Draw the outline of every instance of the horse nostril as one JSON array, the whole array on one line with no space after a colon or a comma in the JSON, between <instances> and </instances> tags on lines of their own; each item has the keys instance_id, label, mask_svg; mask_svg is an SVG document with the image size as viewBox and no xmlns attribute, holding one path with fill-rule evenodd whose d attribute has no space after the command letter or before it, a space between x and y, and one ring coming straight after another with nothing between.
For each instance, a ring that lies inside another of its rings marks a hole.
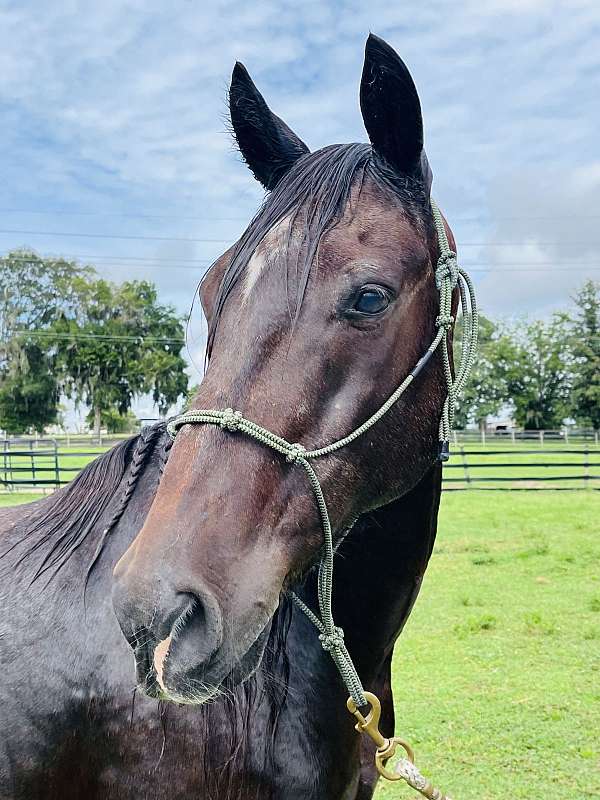
<instances>
[{"instance_id":1,"label":"horse nostril","mask_svg":"<svg viewBox=\"0 0 600 800\"><path fill-rule=\"evenodd\" d=\"M172 676L196 670L208 661L222 643L222 616L215 598L207 592L193 593L178 593L179 605L169 614L165 615L159 629L159 640L155 648L153 663L162 686L166 676Z\"/></svg>"}]
</instances>

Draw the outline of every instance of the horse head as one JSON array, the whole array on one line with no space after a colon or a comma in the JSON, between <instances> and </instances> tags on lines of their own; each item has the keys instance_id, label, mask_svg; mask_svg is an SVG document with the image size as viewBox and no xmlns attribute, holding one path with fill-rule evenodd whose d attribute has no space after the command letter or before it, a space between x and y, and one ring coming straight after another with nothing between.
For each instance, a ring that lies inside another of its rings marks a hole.
<instances>
[{"instance_id":1,"label":"horse head","mask_svg":"<svg viewBox=\"0 0 600 800\"><path fill-rule=\"evenodd\" d=\"M208 366L191 409L231 409L285 439L313 449L343 437L372 415L414 367L435 336L439 299L434 272L439 252L429 196L430 178L423 152L423 128L419 96L406 66L385 41L369 36L359 96L370 144L334 145L312 152L268 106L242 65L235 65L229 97L232 125L242 156L268 193L263 205L238 242L214 263L201 284L201 300L209 325ZM225 426L187 425L179 432L155 498L142 530L118 563L114 575L114 606L122 629L135 651L139 677L147 690L180 702L201 703L218 694L225 681L241 682L259 666L270 624L281 595L319 559L323 533L314 497L303 470L255 440L235 432L235 414ZM360 515L395 499L413 487L438 456L438 427L446 393L442 360L438 351L392 409L364 435L314 464L327 502L334 540Z\"/></svg>"}]
</instances>

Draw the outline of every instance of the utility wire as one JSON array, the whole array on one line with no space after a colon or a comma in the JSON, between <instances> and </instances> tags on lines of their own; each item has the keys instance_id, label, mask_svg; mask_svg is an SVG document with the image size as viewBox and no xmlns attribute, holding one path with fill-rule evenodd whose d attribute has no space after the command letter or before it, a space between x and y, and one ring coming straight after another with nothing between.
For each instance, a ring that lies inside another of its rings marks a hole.
<instances>
[{"instance_id":1,"label":"utility wire","mask_svg":"<svg viewBox=\"0 0 600 800\"><path fill-rule=\"evenodd\" d=\"M62 339L91 339L125 341L147 341L178 344L186 344L185 338L166 338L146 336L102 334L74 333L55 333L51 331L41 330L14 330L10 332L13 335L21 335L25 337L57 338ZM564 341L572 343L581 343L581 340L576 337L567 337ZM479 345L478 349L483 350L495 342L484 342ZM585 337L585 341L600 341L600 336Z\"/></svg>"},{"instance_id":2,"label":"utility wire","mask_svg":"<svg viewBox=\"0 0 600 800\"><path fill-rule=\"evenodd\" d=\"M232 239L195 238L134 235L127 235L81 232L42 231L14 229L0 229L0 234L36 236L59 236L85 238L154 241L160 241L194 243L211 243L232 244ZM600 243L575 241L569 242L536 241L522 242L468 242L460 241L460 247L524 247L534 244L544 246L571 247L583 244L587 246L596 246Z\"/></svg>"},{"instance_id":3,"label":"utility wire","mask_svg":"<svg viewBox=\"0 0 600 800\"><path fill-rule=\"evenodd\" d=\"M126 212L78 211L63 209L46 209L0 208L0 214L16 214L50 216L68 216L103 217L141 219L164 219L206 222L248 222L248 217L207 217L172 214L138 214ZM533 216L511 215L498 215L492 213L466 217L453 217L452 222L456 223L504 220L517 220L525 222L530 221L600 219L600 215L537 215ZM254 212L250 210L250 215Z\"/></svg>"},{"instance_id":4,"label":"utility wire","mask_svg":"<svg viewBox=\"0 0 600 800\"><path fill-rule=\"evenodd\" d=\"M133 335L92 334L84 333L57 333L50 331L34 331L23 330L21 331L12 331L13 335L21 335L25 337L36 337L58 339L78 339L128 341L142 342L144 341L169 344L186 344L185 338L170 338L146 336L141 334L137 336Z\"/></svg>"},{"instance_id":5,"label":"utility wire","mask_svg":"<svg viewBox=\"0 0 600 800\"><path fill-rule=\"evenodd\" d=\"M60 256L38 256L34 257L17 255L13 256L0 256L0 260L20 261L24 263L65 260L97 261L102 260L107 263L99 264L88 264L97 267L113 267L124 266L128 268L177 269L195 269L199 266L208 265L214 263L210 259L176 258L133 256L91 255L79 255L71 254ZM600 271L600 265L596 262L589 263L573 262L559 262L564 265L547 269L554 265L557 261L537 262L532 261L524 262L503 262L499 263L483 262L460 262L468 271L481 272L530 272L579 271ZM135 261L140 263L123 265L122 261ZM530 267L524 270L520 267ZM511 269L518 266L520 269Z\"/></svg>"}]
</instances>

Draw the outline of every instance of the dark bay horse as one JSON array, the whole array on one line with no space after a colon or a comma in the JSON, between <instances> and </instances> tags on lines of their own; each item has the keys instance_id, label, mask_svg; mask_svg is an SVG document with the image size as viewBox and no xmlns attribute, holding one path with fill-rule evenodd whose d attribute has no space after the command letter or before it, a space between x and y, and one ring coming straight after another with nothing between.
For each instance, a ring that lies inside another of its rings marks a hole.
<instances>
[{"instance_id":1,"label":"dark bay horse","mask_svg":"<svg viewBox=\"0 0 600 800\"><path fill-rule=\"evenodd\" d=\"M292 588L313 608L322 532L306 476L260 444L213 427L186 426L173 443L160 424L117 446L84 470L70 486L34 504L1 512L0 565L0 798L25 800L114 799L364 800L371 797L376 780L370 744L357 734L345 706L347 692L310 622L289 599ZM231 122L241 153L269 195L239 242L213 265L201 285L201 299L209 324L208 367L193 405L197 408L233 408L291 441L315 447L345 435L375 411L414 366L435 335L438 300L434 274L438 251L430 204L420 105L409 70L388 45L372 35L368 40L360 92L362 113L371 144L334 145L313 153L268 107L241 64L234 69L230 93ZM435 539L441 475L438 459L438 425L446 392L439 351L391 411L366 435L315 465L327 502L337 547L333 607L364 685L383 700L382 732L391 736L395 726L389 670L394 644L415 600Z\"/></svg>"}]
</instances>

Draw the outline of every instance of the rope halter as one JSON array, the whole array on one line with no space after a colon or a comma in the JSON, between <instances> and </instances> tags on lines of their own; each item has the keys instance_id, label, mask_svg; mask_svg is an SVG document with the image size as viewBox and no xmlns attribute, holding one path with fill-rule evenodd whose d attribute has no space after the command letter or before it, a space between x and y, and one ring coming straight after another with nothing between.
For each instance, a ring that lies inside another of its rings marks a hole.
<instances>
[{"instance_id":1,"label":"rope halter","mask_svg":"<svg viewBox=\"0 0 600 800\"><path fill-rule=\"evenodd\" d=\"M343 630L335 625L332 612L332 597L334 550L332 529L323 490L310 461L330 454L348 445L374 426L395 404L440 346L447 392L442 410L439 425L440 461L447 461L449 457L449 441L456 398L463 388L473 364L477 342L478 314L473 284L466 272L458 266L456 253L450 248L442 216L433 199L431 204L440 252L435 273L436 285L439 291L439 313L436 319L437 332L432 342L413 369L377 411L356 429L341 439L320 448L309 450L299 443L292 443L244 417L241 412L228 408L221 410L191 410L171 420L166 427L168 432L174 439L180 427L187 424L203 424L216 425L233 434L245 434L282 455L289 464L303 468L313 491L323 531L324 545L318 573L318 615L293 592L292 599L319 630L319 639L324 650L330 654L349 692L348 708L360 719L356 730L367 732L377 745L376 765L380 773L390 780L396 780L385 767L385 763L399 744L406 748L402 740L386 739L368 721L374 712L377 698L365 691L344 642ZM463 334L459 364L453 375L447 337L454 323L452 312L452 294L457 286L463 314ZM401 776L420 792L418 781L412 782L406 776L412 771L407 767ZM369 706L373 709L368 718L362 717L359 709ZM424 796L444 798L441 794Z\"/></svg>"}]
</instances>

